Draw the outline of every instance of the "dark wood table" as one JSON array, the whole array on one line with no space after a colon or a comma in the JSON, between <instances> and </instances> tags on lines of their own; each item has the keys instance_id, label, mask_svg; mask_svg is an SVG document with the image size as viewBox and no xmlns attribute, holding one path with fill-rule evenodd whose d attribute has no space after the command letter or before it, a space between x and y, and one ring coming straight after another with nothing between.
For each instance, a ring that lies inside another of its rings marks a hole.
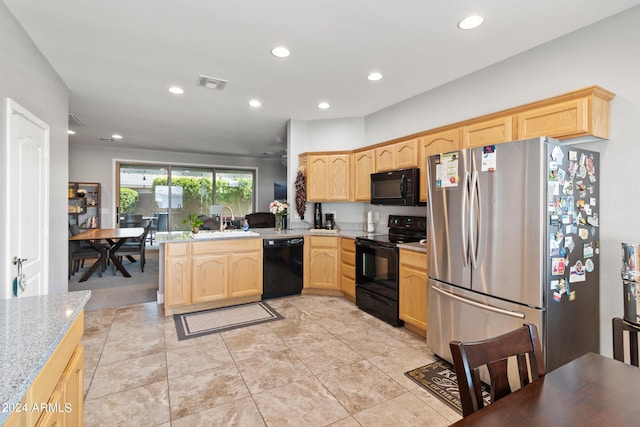
<instances>
[{"instance_id":1,"label":"dark wood table","mask_svg":"<svg viewBox=\"0 0 640 427\"><path fill-rule=\"evenodd\" d=\"M79 280L81 282L86 281L108 258L121 273L126 277L131 277L130 273L126 270L115 254L118 249L125 242L127 238L137 238L143 235L145 228L137 227L135 228L94 229L88 230L70 237L69 240L74 241L86 241L100 253L100 257L97 260L85 273ZM105 240L109 243L108 247L104 247L100 242Z\"/></svg>"},{"instance_id":2,"label":"dark wood table","mask_svg":"<svg viewBox=\"0 0 640 427\"><path fill-rule=\"evenodd\" d=\"M640 394L640 368L635 367L594 353L589 353L549 373L538 381L524 387L452 425L455 426L595 426L627 426L640 425L640 405L633 399Z\"/></svg>"}]
</instances>

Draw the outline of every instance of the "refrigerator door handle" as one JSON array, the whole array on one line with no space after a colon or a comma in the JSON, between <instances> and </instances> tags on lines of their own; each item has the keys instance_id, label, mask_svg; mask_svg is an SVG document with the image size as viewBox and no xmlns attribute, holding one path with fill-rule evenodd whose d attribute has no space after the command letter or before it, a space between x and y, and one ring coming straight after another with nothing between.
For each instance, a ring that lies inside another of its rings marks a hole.
<instances>
[{"instance_id":1,"label":"refrigerator door handle","mask_svg":"<svg viewBox=\"0 0 640 427\"><path fill-rule=\"evenodd\" d=\"M463 303L485 310L515 318L521 319L525 319L525 314L521 312L505 310L500 308L489 305L484 304L465 298L459 296L437 287L438 286L432 286L433 290L445 296Z\"/></svg>"},{"instance_id":2,"label":"refrigerator door handle","mask_svg":"<svg viewBox=\"0 0 640 427\"><path fill-rule=\"evenodd\" d=\"M467 267L469 263L469 255L467 223L468 210L469 198L469 186L470 174L467 172L465 172L464 182L462 191L461 208L461 232L462 254L463 266Z\"/></svg>"},{"instance_id":3,"label":"refrigerator door handle","mask_svg":"<svg viewBox=\"0 0 640 427\"><path fill-rule=\"evenodd\" d=\"M481 232L481 200L479 180L479 175L477 171L473 171L471 181L469 210L470 212L470 223L469 240L471 263L474 268L478 269L478 262L480 246Z\"/></svg>"}]
</instances>

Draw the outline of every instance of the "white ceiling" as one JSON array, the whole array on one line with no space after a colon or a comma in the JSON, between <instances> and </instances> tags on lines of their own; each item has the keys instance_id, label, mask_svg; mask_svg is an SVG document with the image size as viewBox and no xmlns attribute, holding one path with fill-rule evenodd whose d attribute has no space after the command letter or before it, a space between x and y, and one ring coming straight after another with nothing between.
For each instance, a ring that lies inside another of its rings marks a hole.
<instances>
[{"instance_id":1,"label":"white ceiling","mask_svg":"<svg viewBox=\"0 0 640 427\"><path fill-rule=\"evenodd\" d=\"M290 118L308 120L364 116L639 4L640 0L476 0L439 1L433 0L239 0L233 1L203 0L175 1L166 0L3 0L70 90L70 111L84 123L70 139L71 144L116 144L127 147L262 157L265 151L279 157L286 145L286 121ZM205 89L195 85L200 74L229 81L224 91ZM468 14L481 14L486 20L477 30L461 31L455 25ZM293 54L282 60L269 54L276 45L286 45ZM379 82L369 82L365 76L376 69L385 75ZM100 142L99 137L109 137L116 132L124 136L121 142ZM183 87L186 93L176 96L166 91L172 84ZM246 105L251 98L260 98L263 106L255 110ZM316 108L321 100L332 104L328 111Z\"/></svg>"}]
</instances>

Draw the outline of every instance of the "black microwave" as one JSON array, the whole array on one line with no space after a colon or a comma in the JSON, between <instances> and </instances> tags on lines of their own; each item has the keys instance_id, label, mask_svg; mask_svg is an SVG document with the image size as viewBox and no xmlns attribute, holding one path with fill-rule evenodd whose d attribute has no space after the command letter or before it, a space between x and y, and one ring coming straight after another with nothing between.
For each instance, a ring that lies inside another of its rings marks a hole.
<instances>
[{"instance_id":1,"label":"black microwave","mask_svg":"<svg viewBox=\"0 0 640 427\"><path fill-rule=\"evenodd\" d=\"M409 206L424 205L424 203L420 203L420 188L419 184L420 178L420 170L417 168L412 168L371 174L371 203L381 205L394 205Z\"/></svg>"}]
</instances>

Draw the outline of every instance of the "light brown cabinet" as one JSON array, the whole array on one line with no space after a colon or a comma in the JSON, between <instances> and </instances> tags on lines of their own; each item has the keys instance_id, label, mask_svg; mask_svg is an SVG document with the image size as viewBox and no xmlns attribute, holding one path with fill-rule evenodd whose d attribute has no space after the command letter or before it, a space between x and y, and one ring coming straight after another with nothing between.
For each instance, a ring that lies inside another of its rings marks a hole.
<instances>
[{"instance_id":1,"label":"light brown cabinet","mask_svg":"<svg viewBox=\"0 0 640 427\"><path fill-rule=\"evenodd\" d=\"M305 236L304 279L304 288L331 290L340 290L339 273L340 263L339 242L339 238L332 236Z\"/></svg>"},{"instance_id":2,"label":"light brown cabinet","mask_svg":"<svg viewBox=\"0 0 640 427\"><path fill-rule=\"evenodd\" d=\"M353 157L354 174L353 183L353 199L356 201L370 201L371 197L371 180L370 175L376 172L375 161L376 156L375 149L368 149L366 150L354 152Z\"/></svg>"},{"instance_id":3,"label":"light brown cabinet","mask_svg":"<svg viewBox=\"0 0 640 427\"><path fill-rule=\"evenodd\" d=\"M514 140L513 119L514 118L510 115L494 118L466 125L462 127L463 141L462 148L470 148L488 145L498 144Z\"/></svg>"},{"instance_id":4,"label":"light brown cabinet","mask_svg":"<svg viewBox=\"0 0 640 427\"><path fill-rule=\"evenodd\" d=\"M547 136L561 139L591 135L603 138L609 138L609 101L614 95L600 88L596 88L583 96L527 110L517 114L518 132L518 139L523 139L541 136Z\"/></svg>"},{"instance_id":5,"label":"light brown cabinet","mask_svg":"<svg viewBox=\"0 0 640 427\"><path fill-rule=\"evenodd\" d=\"M350 201L350 153L340 153L338 154L310 154L306 156L307 180L307 201Z\"/></svg>"},{"instance_id":6,"label":"light brown cabinet","mask_svg":"<svg viewBox=\"0 0 640 427\"><path fill-rule=\"evenodd\" d=\"M461 128L456 128L426 135L420 138L420 159L419 163L420 171L420 201L427 202L427 161L428 157L435 154L448 152L460 149Z\"/></svg>"},{"instance_id":7,"label":"light brown cabinet","mask_svg":"<svg viewBox=\"0 0 640 427\"><path fill-rule=\"evenodd\" d=\"M165 287L164 291L165 307L172 307L183 306L191 303L191 276L190 243L186 242L184 243L175 243L165 244L164 277L164 281Z\"/></svg>"},{"instance_id":8,"label":"light brown cabinet","mask_svg":"<svg viewBox=\"0 0 640 427\"><path fill-rule=\"evenodd\" d=\"M404 141L402 141L375 148L376 156L375 163L377 172L389 171L390 170L412 168L418 166L418 150L419 138L415 138Z\"/></svg>"},{"instance_id":9,"label":"light brown cabinet","mask_svg":"<svg viewBox=\"0 0 640 427\"><path fill-rule=\"evenodd\" d=\"M260 300L262 293L262 239L240 239L236 240L210 240L195 242L165 244L165 315L197 308L210 308Z\"/></svg>"},{"instance_id":10,"label":"light brown cabinet","mask_svg":"<svg viewBox=\"0 0 640 427\"><path fill-rule=\"evenodd\" d=\"M400 262L399 273L399 318L404 321L406 327L414 332L426 337L427 301L427 257L426 253L401 248L399 258Z\"/></svg>"},{"instance_id":11,"label":"light brown cabinet","mask_svg":"<svg viewBox=\"0 0 640 427\"><path fill-rule=\"evenodd\" d=\"M350 238L342 237L341 240L341 271L340 288L346 298L355 303L355 240Z\"/></svg>"},{"instance_id":12,"label":"light brown cabinet","mask_svg":"<svg viewBox=\"0 0 640 427\"><path fill-rule=\"evenodd\" d=\"M83 420L84 384L84 348L80 341L84 331L84 313L82 310L42 368L20 402L22 411L11 413L4 426L82 426ZM42 409L43 404L47 404L47 410Z\"/></svg>"}]
</instances>

